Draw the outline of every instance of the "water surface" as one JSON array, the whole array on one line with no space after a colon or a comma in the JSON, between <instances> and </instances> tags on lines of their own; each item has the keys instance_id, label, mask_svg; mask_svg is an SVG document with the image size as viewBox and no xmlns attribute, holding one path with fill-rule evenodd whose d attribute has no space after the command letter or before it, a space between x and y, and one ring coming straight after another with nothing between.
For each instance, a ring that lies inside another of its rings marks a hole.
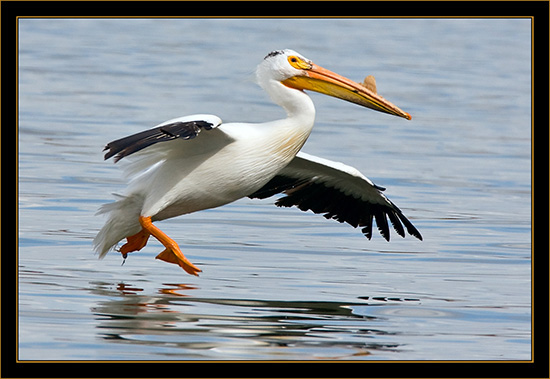
<instances>
[{"instance_id":1,"label":"water surface","mask_svg":"<svg viewBox=\"0 0 550 379\"><path fill-rule=\"evenodd\" d=\"M18 358L22 360L527 360L531 359L531 25L530 19L75 19L19 19L19 289ZM94 212L126 185L119 166L103 161L102 148L107 142L149 128L165 120L191 113L214 113L226 121L264 121L284 116L253 81L254 68L271 49L293 48L315 62L358 81L371 74L376 76L379 93L414 116L410 122L312 93L317 109L317 124L303 151L355 166L376 183L387 188L386 194L400 207L422 233L424 241L394 236L389 244L378 234L369 242L360 231L313 214L273 207L274 199L258 200L243 199L224 207L165 221L158 225L180 243L185 254L204 271L199 278L189 276L177 267L153 259L162 246L153 241L123 264L118 252L98 261L90 244L104 220Z\"/></svg>"}]
</instances>

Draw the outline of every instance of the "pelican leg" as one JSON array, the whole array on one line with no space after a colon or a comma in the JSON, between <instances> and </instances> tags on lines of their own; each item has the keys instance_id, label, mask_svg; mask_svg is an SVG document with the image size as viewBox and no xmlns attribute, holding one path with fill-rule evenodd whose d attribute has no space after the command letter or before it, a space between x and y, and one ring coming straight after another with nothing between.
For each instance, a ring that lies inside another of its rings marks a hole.
<instances>
[{"instance_id":1,"label":"pelican leg","mask_svg":"<svg viewBox=\"0 0 550 379\"><path fill-rule=\"evenodd\" d=\"M159 254L156 258L169 263L177 264L185 270L189 274L198 276L198 272L202 271L191 263L182 253L177 243L153 224L150 217L146 217L140 216L139 220L142 227L142 232L148 233L152 235L164 245L166 249Z\"/></svg>"},{"instance_id":2,"label":"pelican leg","mask_svg":"<svg viewBox=\"0 0 550 379\"><path fill-rule=\"evenodd\" d=\"M128 253L141 250L147 243L149 237L151 233L144 229L134 235L127 237L127 243L123 245L120 249L120 253L121 253L124 259L126 259Z\"/></svg>"}]
</instances>

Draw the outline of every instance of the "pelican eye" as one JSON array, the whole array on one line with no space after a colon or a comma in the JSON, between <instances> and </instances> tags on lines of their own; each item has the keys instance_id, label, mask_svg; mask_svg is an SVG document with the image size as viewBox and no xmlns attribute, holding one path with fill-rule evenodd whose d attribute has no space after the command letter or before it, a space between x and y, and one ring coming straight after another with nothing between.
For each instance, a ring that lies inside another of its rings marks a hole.
<instances>
[{"instance_id":1,"label":"pelican eye","mask_svg":"<svg viewBox=\"0 0 550 379\"><path fill-rule=\"evenodd\" d=\"M292 67L302 70L307 70L311 69L311 64L308 62L296 56L288 56L288 61Z\"/></svg>"}]
</instances>

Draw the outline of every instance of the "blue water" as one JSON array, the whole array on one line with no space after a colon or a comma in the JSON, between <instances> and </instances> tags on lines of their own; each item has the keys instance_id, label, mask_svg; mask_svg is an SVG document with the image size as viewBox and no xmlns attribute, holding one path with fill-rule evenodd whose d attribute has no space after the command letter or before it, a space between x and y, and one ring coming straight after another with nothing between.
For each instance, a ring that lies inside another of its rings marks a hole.
<instances>
[{"instance_id":1,"label":"blue water","mask_svg":"<svg viewBox=\"0 0 550 379\"><path fill-rule=\"evenodd\" d=\"M23 360L446 360L530 360L531 354L531 19L19 19L19 250L18 359ZM153 259L163 248L155 241L123 262L118 252L98 261L90 246L104 219L94 213L126 185L119 166L103 159L102 148L107 142L149 128L169 118L196 113L214 113L226 121L264 121L285 116L252 80L255 67L269 51L282 48L293 48L320 65L360 82L367 74L376 76L378 92L413 116L410 122L317 94L311 94L317 108L317 124L303 151L355 166L376 183L387 188L386 193L423 233L424 241L394 236L389 244L376 234L370 242L357 230L313 214L273 207L274 199L258 200L243 199L224 207L164 221L158 226L180 243L185 254L204 271L199 278L189 276L179 268Z\"/></svg>"}]
</instances>

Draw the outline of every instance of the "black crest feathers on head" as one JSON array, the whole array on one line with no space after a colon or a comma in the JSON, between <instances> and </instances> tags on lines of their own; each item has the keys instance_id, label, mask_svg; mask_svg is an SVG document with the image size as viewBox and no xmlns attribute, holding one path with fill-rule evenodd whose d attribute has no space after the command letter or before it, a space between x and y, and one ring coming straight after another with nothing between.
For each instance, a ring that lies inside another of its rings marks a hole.
<instances>
[{"instance_id":1,"label":"black crest feathers on head","mask_svg":"<svg viewBox=\"0 0 550 379\"><path fill-rule=\"evenodd\" d=\"M264 60L268 58L276 56L280 54L283 54L283 51L281 50L276 50L274 51L273 51L268 54L264 57Z\"/></svg>"}]
</instances>

